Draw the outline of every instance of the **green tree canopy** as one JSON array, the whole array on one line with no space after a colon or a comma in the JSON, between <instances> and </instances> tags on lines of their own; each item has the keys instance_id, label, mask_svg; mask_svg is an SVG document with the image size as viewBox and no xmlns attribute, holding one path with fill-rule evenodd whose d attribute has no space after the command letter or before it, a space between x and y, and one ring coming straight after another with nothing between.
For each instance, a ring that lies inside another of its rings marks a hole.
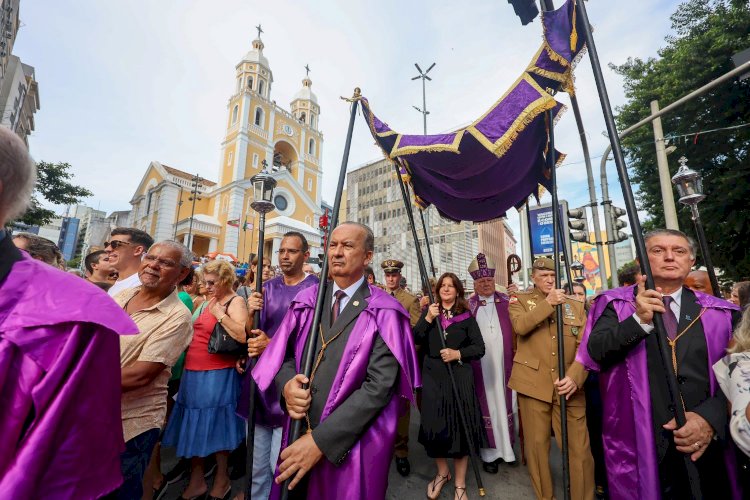
<instances>
[{"instance_id":1,"label":"green tree canopy","mask_svg":"<svg viewBox=\"0 0 750 500\"><path fill-rule=\"evenodd\" d=\"M30 208L18 221L30 225L43 225L49 223L56 215L54 211L44 208L41 203L40 198L50 203L60 205L78 204L82 198L93 196L92 192L85 188L71 183L72 176L69 163L59 163L37 162L37 182L32 197Z\"/></svg>"},{"instance_id":2,"label":"green tree canopy","mask_svg":"<svg viewBox=\"0 0 750 500\"><path fill-rule=\"evenodd\" d=\"M747 250L750 232L750 79L741 82L737 80L725 83L662 118L665 138L678 149L669 157L671 175L677 172L679 157L686 156L690 167L703 175L706 199L699 205L714 265L723 269L734 279L750 275L750 254ZM729 0L690 0L682 3L671 17L674 34L666 38L666 46L658 50L658 58L629 58L625 64L611 67L623 76L627 103L618 109L618 127L622 130L650 114L650 102L657 99L662 108L733 69L731 56L750 47L750 6L747 1ZM633 182L639 184L638 204L650 215L645 228L665 226L652 127L644 126L624 140L623 144ZM678 203L677 210L681 229L691 235L695 233L689 209Z\"/></svg>"}]
</instances>

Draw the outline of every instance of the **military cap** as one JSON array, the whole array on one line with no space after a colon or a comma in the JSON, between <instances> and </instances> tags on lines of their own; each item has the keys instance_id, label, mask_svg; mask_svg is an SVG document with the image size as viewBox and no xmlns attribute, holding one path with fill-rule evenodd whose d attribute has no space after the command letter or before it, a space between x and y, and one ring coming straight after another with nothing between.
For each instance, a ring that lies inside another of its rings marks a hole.
<instances>
[{"instance_id":1,"label":"military cap","mask_svg":"<svg viewBox=\"0 0 750 500\"><path fill-rule=\"evenodd\" d=\"M400 273L404 265L404 263L394 259L388 259L380 263L384 273Z\"/></svg>"},{"instance_id":2,"label":"military cap","mask_svg":"<svg viewBox=\"0 0 750 500\"><path fill-rule=\"evenodd\" d=\"M547 257L541 257L536 259L533 263L532 268L534 269L555 271L554 261Z\"/></svg>"}]
</instances>

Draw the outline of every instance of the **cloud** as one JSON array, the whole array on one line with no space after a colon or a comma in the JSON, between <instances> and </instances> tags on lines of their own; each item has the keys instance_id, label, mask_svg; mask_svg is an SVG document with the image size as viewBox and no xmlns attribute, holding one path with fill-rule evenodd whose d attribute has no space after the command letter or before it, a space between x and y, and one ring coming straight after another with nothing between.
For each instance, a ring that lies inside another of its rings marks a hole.
<instances>
[{"instance_id":1,"label":"cloud","mask_svg":"<svg viewBox=\"0 0 750 500\"><path fill-rule=\"evenodd\" d=\"M284 0L268 2L234 0L219 2L101 2L96 0L56 1L23 2L20 14L24 24L13 52L36 68L42 103L29 144L36 160L71 162L76 181L96 193L87 203L109 211L130 208L128 203L149 162L154 160L216 180L227 113L227 101L234 90L235 65L249 49L258 23L263 24L265 49L274 77L271 97L285 108L302 83L304 64L310 64L313 87L321 106L320 128L325 133L323 197L332 203L349 113L347 104L340 100L359 85L379 115L399 131L421 132L423 118L411 106L422 106L422 89L413 64L437 63L427 84L428 129L441 132L468 123L484 112L517 78L541 42L539 20L523 28L508 3L493 1L467 1L460 5L446 0L408 2L389 0L377 3L324 0L313 3ZM677 1L632 0L622 9L605 2L587 4L613 106L623 102L621 79L605 66L609 61L620 63L630 56L646 57L655 55L669 29L668 15L676 8ZM577 206L588 202L585 170L572 111L557 126L557 148L567 153L569 166L559 169L560 197ZM583 58L576 73L578 94L592 156L600 155L608 142L588 58ZM349 166L354 167L381 156L361 119L357 120ZM616 179L610 171L610 194L621 199ZM594 171L598 183L598 159L593 159Z\"/></svg>"}]
</instances>

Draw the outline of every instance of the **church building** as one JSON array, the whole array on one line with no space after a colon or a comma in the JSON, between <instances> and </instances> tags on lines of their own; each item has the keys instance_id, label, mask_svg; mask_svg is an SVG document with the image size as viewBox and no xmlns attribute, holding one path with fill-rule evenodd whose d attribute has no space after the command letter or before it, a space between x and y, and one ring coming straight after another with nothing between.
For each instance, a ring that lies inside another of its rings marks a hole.
<instances>
[{"instance_id":1,"label":"church building","mask_svg":"<svg viewBox=\"0 0 750 500\"><path fill-rule=\"evenodd\" d=\"M321 252L322 238L317 225L321 210L321 166L323 135L318 129L320 109L308 74L302 81L302 87L292 99L289 110L282 109L271 98L273 76L260 35L262 31L258 26L258 38L252 42L252 47L235 67L235 90L228 103L226 129L216 181L208 180L156 161L150 163L132 199L131 226L145 230L157 240L175 239L184 243L198 256L213 252L231 253L240 261L247 261L250 254L257 252L258 216L252 209L253 191L250 178L265 168L277 181L274 197L275 210L266 215L264 253L277 263L277 251L283 234L292 230L301 232L309 240L312 256Z\"/></svg>"}]
</instances>

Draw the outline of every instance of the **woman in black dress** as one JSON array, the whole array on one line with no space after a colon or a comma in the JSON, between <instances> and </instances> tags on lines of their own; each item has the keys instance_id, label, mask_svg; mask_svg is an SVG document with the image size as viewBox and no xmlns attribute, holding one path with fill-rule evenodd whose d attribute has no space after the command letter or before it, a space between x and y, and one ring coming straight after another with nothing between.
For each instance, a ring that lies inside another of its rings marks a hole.
<instances>
[{"instance_id":1,"label":"woman in black dress","mask_svg":"<svg viewBox=\"0 0 750 500\"><path fill-rule=\"evenodd\" d=\"M436 283L436 298L438 302L428 307L414 328L415 340L425 353L422 375L423 380L421 418L419 440L430 457L435 458L438 470L436 477L427 485L427 496L432 499L438 498L443 487L451 478L447 458L453 458L455 469L455 500L466 500L465 478L467 470L470 445L463 432L458 407L463 407L474 448L487 447L487 437L481 421L481 410L475 390L473 372L470 362L479 359L484 355L485 347L477 322L469 311L461 282L454 273L444 273ZM458 401L454 396L447 368L447 362L452 365L459 396ZM442 322L446 336L445 340L447 347L443 350L436 321Z\"/></svg>"}]
</instances>

